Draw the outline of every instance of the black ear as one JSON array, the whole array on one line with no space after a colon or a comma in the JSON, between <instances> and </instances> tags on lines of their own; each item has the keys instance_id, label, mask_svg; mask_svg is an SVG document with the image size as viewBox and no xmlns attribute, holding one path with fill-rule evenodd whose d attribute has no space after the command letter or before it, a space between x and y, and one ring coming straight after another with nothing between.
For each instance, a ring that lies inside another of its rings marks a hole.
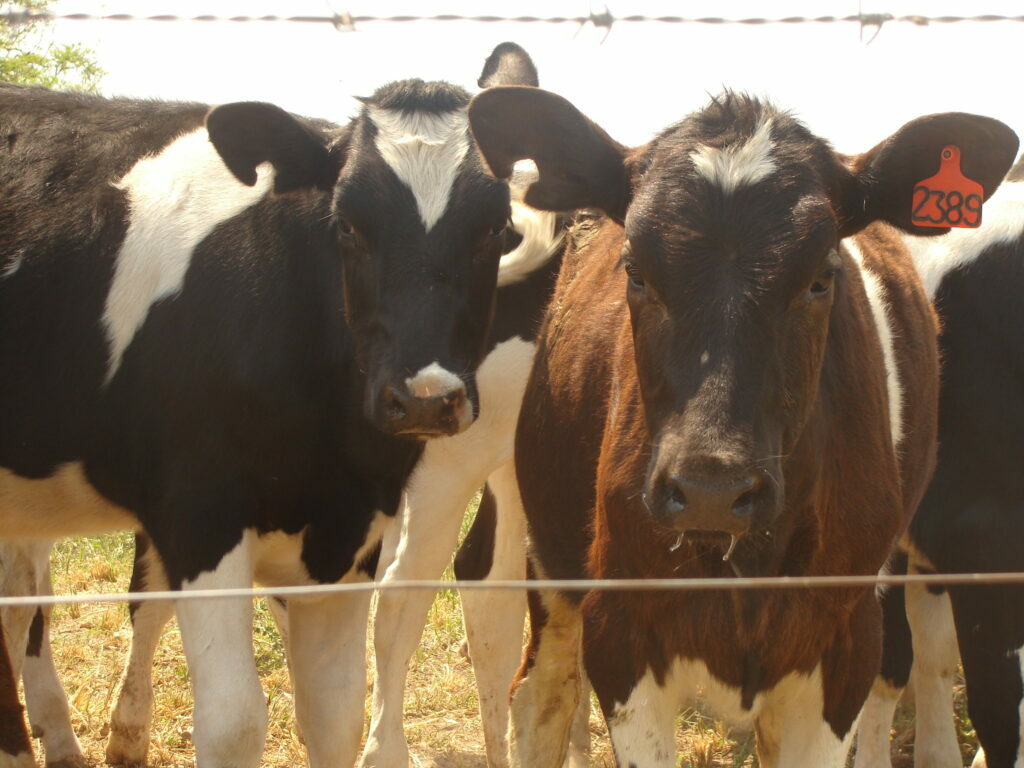
<instances>
[{"instance_id":1,"label":"black ear","mask_svg":"<svg viewBox=\"0 0 1024 768\"><path fill-rule=\"evenodd\" d=\"M531 58L523 48L512 42L504 42L496 46L484 64L483 70L478 80L478 87L485 88L501 85L519 85L539 87L539 78L536 68Z\"/></svg>"},{"instance_id":2,"label":"black ear","mask_svg":"<svg viewBox=\"0 0 1024 768\"><path fill-rule=\"evenodd\" d=\"M918 183L936 175L940 166L940 154L945 146L954 145L960 148L962 174L982 185L985 200L995 192L1012 164L1018 148L1018 137L1007 125L992 118L963 113L942 113L922 117L912 121L868 152L848 159L847 164L852 176L843 185L841 212L845 235L857 231L872 221L884 220L908 232L921 235L936 235L948 232L948 228L919 227L911 223L914 189Z\"/></svg>"},{"instance_id":3,"label":"black ear","mask_svg":"<svg viewBox=\"0 0 1024 768\"><path fill-rule=\"evenodd\" d=\"M328 150L328 136L274 105L260 102L237 102L216 107L207 115L206 126L212 143L226 165L241 182L249 186L255 185L257 179L256 166L269 161L275 169L275 192L281 194L300 189L332 190L340 170L339 155Z\"/></svg>"},{"instance_id":4,"label":"black ear","mask_svg":"<svg viewBox=\"0 0 1024 768\"><path fill-rule=\"evenodd\" d=\"M469 107L470 125L476 141L492 173L499 178L510 178L515 162L524 159L532 159L538 167L539 179L529 187L523 201L540 210L567 211L590 207L599 208L621 223L632 194L625 162L626 150L563 98L538 88L518 86L499 86L482 92L473 99Z\"/></svg>"}]
</instances>

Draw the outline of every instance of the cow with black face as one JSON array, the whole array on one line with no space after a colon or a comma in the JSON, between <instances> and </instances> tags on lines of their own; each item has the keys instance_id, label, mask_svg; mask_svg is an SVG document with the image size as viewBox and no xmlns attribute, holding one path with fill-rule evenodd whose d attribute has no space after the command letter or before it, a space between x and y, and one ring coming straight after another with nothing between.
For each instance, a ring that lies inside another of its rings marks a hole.
<instances>
[{"instance_id":1,"label":"cow with black face","mask_svg":"<svg viewBox=\"0 0 1024 768\"><path fill-rule=\"evenodd\" d=\"M341 171L320 185L332 190L331 211L343 268L345 317L353 337L356 359L366 375L365 414L384 432L425 438L460 433L472 423L479 407L474 371L480 361L494 301L498 262L509 219L508 188L483 172L469 134L465 109L469 94L444 82L403 81L386 86L365 100L362 113L322 157L304 159L318 168L329 165L333 154ZM206 121L210 139L231 170L245 183L256 184L256 165L271 159L293 119L269 105L242 103L215 108ZM267 136L242 127L253 124L264 127ZM297 128L290 140L299 144L304 137Z\"/></svg>"},{"instance_id":2,"label":"cow with black face","mask_svg":"<svg viewBox=\"0 0 1024 768\"><path fill-rule=\"evenodd\" d=\"M873 591L861 587L823 591L729 592L728 578L740 575L875 574L911 517L934 463L937 366L934 316L905 249L882 221L910 231L913 186L935 173L945 145L961 147L965 173L992 193L1012 159L1017 137L998 121L960 113L917 119L862 156L841 157L787 113L742 94L727 93L638 149L626 150L564 100L544 91L511 87L488 90L470 104L470 124L493 173L503 178L519 158L533 158L541 174L524 199L550 211L597 206L605 218L570 248L543 328L517 431L516 459L535 573L548 578L722 577L720 593L544 593L532 604L531 641L513 691L511 756L518 765L561 765L584 670L600 700L621 766L673 766L676 710L700 688L722 714L754 724L762 766L843 766L854 722L880 662L880 615Z\"/></svg>"},{"instance_id":3,"label":"cow with black face","mask_svg":"<svg viewBox=\"0 0 1024 768\"><path fill-rule=\"evenodd\" d=\"M508 186L487 174L467 130L468 93L452 85L409 80L379 89L346 127L295 117L270 104L199 105L119 100L0 86L0 123L8 150L0 160L2 265L0 284L0 537L37 540L127 527L146 533L173 589L368 580L375 572L383 534L409 495L439 488L415 480L440 471L427 438L473 434L483 442L501 412L476 431L480 399L501 403L508 382L526 378L515 329L531 329L533 314L489 337L502 263L520 279L547 265L553 246L536 258L513 251L501 262L511 213ZM313 765L353 764L362 732L368 595L290 601L288 619L297 714ZM251 646L251 603L243 601L180 601L177 612L196 699L194 742L199 766L256 766L267 722ZM136 763L144 734L113 757ZM25 645L11 647L17 672ZM79 751L73 737L64 745L71 760Z\"/></svg>"}]
</instances>

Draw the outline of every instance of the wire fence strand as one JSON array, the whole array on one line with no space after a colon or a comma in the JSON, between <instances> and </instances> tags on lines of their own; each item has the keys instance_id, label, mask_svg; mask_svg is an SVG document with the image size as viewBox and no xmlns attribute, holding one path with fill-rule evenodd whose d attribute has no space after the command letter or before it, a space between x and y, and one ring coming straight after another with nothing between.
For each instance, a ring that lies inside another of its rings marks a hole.
<instances>
[{"instance_id":1,"label":"wire fence strand","mask_svg":"<svg viewBox=\"0 0 1024 768\"><path fill-rule=\"evenodd\" d=\"M69 595L0 596L0 607L48 606L93 603L115 603L178 600L281 598L311 598L345 594L402 590L433 591L444 589L473 590L554 590L568 592L612 591L616 592L661 591L745 591L769 589L828 589L915 585L928 586L975 586L1024 585L1024 573L1019 572L982 573L834 576L733 577L723 578L562 580L481 580L465 581L416 580L372 581L315 585L218 589L171 590L147 592L85 593Z\"/></svg>"},{"instance_id":2,"label":"wire fence strand","mask_svg":"<svg viewBox=\"0 0 1024 768\"><path fill-rule=\"evenodd\" d=\"M1024 22L1024 15L1003 15L993 14L929 16L917 14L901 15L886 13L858 13L843 15L732 18L708 16L700 17L633 15L617 16L607 10L574 16L488 15L435 14L429 15L362 15L343 12L326 15L247 15L222 16L213 14L186 16L172 14L137 15L129 13L95 14L89 13L57 13L46 11L6 11L0 15L0 19L9 24L29 24L39 22L74 21L262 23L327 24L339 29L354 29L357 25L377 23L452 22L589 25L610 30L616 24L652 23L657 24L738 25L750 26L812 24L856 24L862 27L879 27L888 23L907 23L919 26L958 23Z\"/></svg>"}]
</instances>

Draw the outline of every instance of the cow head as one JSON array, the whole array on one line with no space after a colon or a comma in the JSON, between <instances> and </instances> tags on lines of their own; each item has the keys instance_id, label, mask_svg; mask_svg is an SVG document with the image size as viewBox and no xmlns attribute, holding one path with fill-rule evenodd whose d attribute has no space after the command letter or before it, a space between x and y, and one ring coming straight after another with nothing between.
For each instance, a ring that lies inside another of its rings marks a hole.
<instances>
[{"instance_id":1,"label":"cow head","mask_svg":"<svg viewBox=\"0 0 1024 768\"><path fill-rule=\"evenodd\" d=\"M470 94L447 83L410 80L389 84L364 100L360 114L340 133L328 134L270 104L236 103L214 108L206 118L210 139L228 167L242 183L254 185L260 163L273 165L275 193L315 188L332 194L331 219L343 272L346 318L355 341L357 361L366 378L364 409L367 417L385 432L424 438L459 433L474 421L479 406L474 372L481 360L493 310L499 262L508 234L510 207L508 186L487 173L469 133L467 111ZM536 71L523 50L509 43L498 46L486 63L480 82L487 85L503 83L536 84Z\"/></svg>"},{"instance_id":2,"label":"cow head","mask_svg":"<svg viewBox=\"0 0 1024 768\"><path fill-rule=\"evenodd\" d=\"M1012 160L1017 144L1016 136L999 121L965 114L932 115L914 121L864 155L842 157L788 114L749 97L728 92L635 151L623 148L562 98L538 89L493 88L477 96L468 112L475 137L493 173L504 178L518 159L533 158L541 174L524 199L532 206L553 211L595 206L623 225L622 281L631 319L635 363L652 454L642 486L649 511L660 524L727 546L747 533L771 527L786 503L782 462L802 437L820 398L822 369L832 315L850 265L839 242L877 219L925 235L910 223L914 183L935 174L945 144L961 146L964 172L992 193Z\"/></svg>"}]
</instances>

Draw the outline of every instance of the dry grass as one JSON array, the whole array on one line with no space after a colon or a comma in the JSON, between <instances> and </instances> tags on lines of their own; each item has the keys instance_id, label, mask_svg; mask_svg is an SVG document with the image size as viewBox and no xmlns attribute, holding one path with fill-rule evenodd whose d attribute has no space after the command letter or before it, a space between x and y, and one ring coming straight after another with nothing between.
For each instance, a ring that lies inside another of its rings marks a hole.
<instances>
[{"instance_id":1,"label":"dry grass","mask_svg":"<svg viewBox=\"0 0 1024 768\"><path fill-rule=\"evenodd\" d=\"M483 743L471 666L459 652L464 634L457 595L443 590L433 604L421 644L412 661L405 700L405 729L415 765L442 768L484 768ZM65 606L55 610L53 628L54 654L72 706L74 726L92 764L102 765L111 700L125 660L130 638L129 614L125 605ZM171 622L157 654L154 675L156 710L150 760L152 766L192 765L191 704L187 670L176 625ZM257 603L254 642L257 663L268 699L270 727L263 765L291 766L304 764L304 749L295 735L291 692L282 645L263 602ZM66 541L53 557L55 588L58 593L126 590L130 575L133 543L129 534ZM724 725L692 709L680 716L677 740L681 768L752 768L757 765L752 737L730 733ZM913 725L904 711L897 719L895 768L909 768L912 764ZM595 706L591 721L594 766L614 766L606 730ZM977 741L958 694L959 730L965 763L973 756ZM366 699L366 719L368 724L370 700Z\"/></svg>"}]
</instances>

